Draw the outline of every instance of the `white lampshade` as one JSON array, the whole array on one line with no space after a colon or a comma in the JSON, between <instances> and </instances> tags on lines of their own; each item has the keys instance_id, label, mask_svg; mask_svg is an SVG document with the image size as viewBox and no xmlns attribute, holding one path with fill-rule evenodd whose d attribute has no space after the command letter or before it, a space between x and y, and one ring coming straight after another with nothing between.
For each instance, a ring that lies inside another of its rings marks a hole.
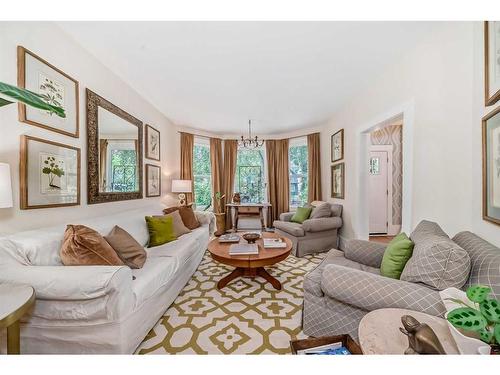
<instances>
[{"instance_id":1,"label":"white lampshade","mask_svg":"<svg viewBox=\"0 0 500 375\"><path fill-rule=\"evenodd\" d=\"M172 180L172 192L175 193L191 193L192 191L192 181L190 180Z\"/></svg>"},{"instance_id":2,"label":"white lampshade","mask_svg":"<svg viewBox=\"0 0 500 375\"><path fill-rule=\"evenodd\" d=\"M4 163L0 163L0 208L8 208L13 207L11 178L10 169L9 164Z\"/></svg>"}]
</instances>

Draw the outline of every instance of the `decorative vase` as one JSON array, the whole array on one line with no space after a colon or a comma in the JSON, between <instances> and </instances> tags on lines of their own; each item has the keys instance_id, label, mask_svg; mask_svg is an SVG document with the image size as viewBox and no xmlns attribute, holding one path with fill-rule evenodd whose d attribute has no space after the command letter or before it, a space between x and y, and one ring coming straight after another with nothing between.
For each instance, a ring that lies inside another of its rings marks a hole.
<instances>
[{"instance_id":1,"label":"decorative vase","mask_svg":"<svg viewBox=\"0 0 500 375\"><path fill-rule=\"evenodd\" d=\"M217 213L215 214L216 218L216 227L217 229L215 233L214 233L217 237L222 235L225 233L226 229L225 227L226 223L226 217L225 213Z\"/></svg>"}]
</instances>

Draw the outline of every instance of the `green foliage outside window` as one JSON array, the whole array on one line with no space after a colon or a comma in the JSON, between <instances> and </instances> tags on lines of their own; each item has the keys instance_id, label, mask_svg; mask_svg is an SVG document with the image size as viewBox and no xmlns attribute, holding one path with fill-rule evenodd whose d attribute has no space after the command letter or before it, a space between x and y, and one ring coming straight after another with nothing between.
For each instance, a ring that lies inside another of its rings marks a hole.
<instances>
[{"instance_id":1,"label":"green foliage outside window","mask_svg":"<svg viewBox=\"0 0 500 375\"><path fill-rule=\"evenodd\" d=\"M265 194L264 177L264 152L262 148L257 149L239 149L237 156L237 164L235 180L235 191L240 193L243 202L260 203L264 201Z\"/></svg>"},{"instance_id":2,"label":"green foliage outside window","mask_svg":"<svg viewBox=\"0 0 500 375\"><path fill-rule=\"evenodd\" d=\"M138 182L136 170L136 150L111 150L111 172L112 174L111 191L119 191L123 192L138 191Z\"/></svg>"},{"instance_id":3,"label":"green foliage outside window","mask_svg":"<svg viewBox=\"0 0 500 375\"><path fill-rule=\"evenodd\" d=\"M296 146L292 145L289 149L290 186L290 206L293 207L303 206L308 201L308 150L307 145L298 145Z\"/></svg>"},{"instance_id":4,"label":"green foliage outside window","mask_svg":"<svg viewBox=\"0 0 500 375\"><path fill-rule=\"evenodd\" d=\"M209 145L201 144L195 144L193 152L193 164L194 186L194 198L197 209L203 210L211 204L212 195L211 178L210 149Z\"/></svg>"}]
</instances>

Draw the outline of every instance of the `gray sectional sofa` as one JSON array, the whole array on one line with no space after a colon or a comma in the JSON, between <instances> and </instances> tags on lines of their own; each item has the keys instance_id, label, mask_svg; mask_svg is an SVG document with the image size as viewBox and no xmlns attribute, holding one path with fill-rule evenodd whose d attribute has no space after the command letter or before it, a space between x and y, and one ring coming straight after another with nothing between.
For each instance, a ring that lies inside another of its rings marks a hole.
<instances>
[{"instance_id":1,"label":"gray sectional sofa","mask_svg":"<svg viewBox=\"0 0 500 375\"><path fill-rule=\"evenodd\" d=\"M352 240L346 244L345 252L333 249L316 269L306 275L304 283L303 330L306 335L316 337L328 335L349 334L356 340L358 339L358 325L363 316L370 311L382 308L403 308L422 312L436 316L444 316L445 308L441 301L439 290L454 286L464 290L470 285L483 284L490 286L494 297L500 298L500 249L470 232L461 232L451 239L434 223L423 221L410 236L415 243L413 255L406 265L400 280L388 278L380 275L380 267L385 249L385 245L368 241ZM455 263L447 261L448 271L444 276L430 266L440 264L440 253L447 247L452 250ZM414 271L423 266L423 276ZM428 285L418 281L415 275L419 275ZM430 261L426 264L420 264L425 257Z\"/></svg>"}]
</instances>

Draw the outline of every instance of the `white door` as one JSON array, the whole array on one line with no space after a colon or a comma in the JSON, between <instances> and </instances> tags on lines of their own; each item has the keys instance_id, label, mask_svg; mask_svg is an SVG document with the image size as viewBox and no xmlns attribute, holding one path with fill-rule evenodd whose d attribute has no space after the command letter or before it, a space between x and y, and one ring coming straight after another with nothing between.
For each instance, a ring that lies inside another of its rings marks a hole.
<instances>
[{"instance_id":1,"label":"white door","mask_svg":"<svg viewBox=\"0 0 500 375\"><path fill-rule=\"evenodd\" d=\"M369 181L369 230L370 234L387 234L388 230L388 151L371 151L370 154Z\"/></svg>"}]
</instances>

